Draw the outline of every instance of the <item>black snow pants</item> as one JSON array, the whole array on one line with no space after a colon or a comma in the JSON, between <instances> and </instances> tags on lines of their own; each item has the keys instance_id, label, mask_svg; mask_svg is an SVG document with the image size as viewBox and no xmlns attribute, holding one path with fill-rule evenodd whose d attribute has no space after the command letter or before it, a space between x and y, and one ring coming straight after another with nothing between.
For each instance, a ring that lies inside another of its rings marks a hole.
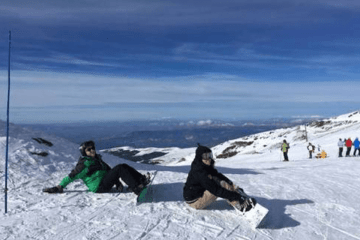
<instances>
[{"instance_id":1,"label":"black snow pants","mask_svg":"<svg viewBox=\"0 0 360 240\"><path fill-rule=\"evenodd\" d=\"M355 148L354 151L353 155L356 156L356 152L358 151L358 155L360 155L360 149L359 148Z\"/></svg>"},{"instance_id":2,"label":"black snow pants","mask_svg":"<svg viewBox=\"0 0 360 240\"><path fill-rule=\"evenodd\" d=\"M110 170L104 177L101 182L97 191L97 193L100 193L109 192L114 185L118 185L119 183L119 178L121 178L130 188L134 188L141 184L144 178L144 175L143 175L136 170L130 166L126 164L119 164Z\"/></svg>"},{"instance_id":3,"label":"black snow pants","mask_svg":"<svg viewBox=\"0 0 360 240\"><path fill-rule=\"evenodd\" d=\"M342 157L343 148L341 146L339 149L339 157Z\"/></svg>"},{"instance_id":4,"label":"black snow pants","mask_svg":"<svg viewBox=\"0 0 360 240\"><path fill-rule=\"evenodd\" d=\"M288 153L287 152L283 152L284 157L284 161L289 161L288 157Z\"/></svg>"},{"instance_id":5,"label":"black snow pants","mask_svg":"<svg viewBox=\"0 0 360 240\"><path fill-rule=\"evenodd\" d=\"M346 155L347 157L350 156L351 148L352 147L347 147Z\"/></svg>"}]
</instances>

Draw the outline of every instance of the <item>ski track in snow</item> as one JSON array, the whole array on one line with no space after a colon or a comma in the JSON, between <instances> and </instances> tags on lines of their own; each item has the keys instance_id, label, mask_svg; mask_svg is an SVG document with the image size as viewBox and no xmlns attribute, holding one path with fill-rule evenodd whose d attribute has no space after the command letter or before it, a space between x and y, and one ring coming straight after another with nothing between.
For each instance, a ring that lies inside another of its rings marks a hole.
<instances>
[{"instance_id":1,"label":"ski track in snow","mask_svg":"<svg viewBox=\"0 0 360 240\"><path fill-rule=\"evenodd\" d=\"M305 140L293 140L296 130L275 130L278 137L266 138L266 133L257 135L266 142L257 143L258 146L281 142L285 133L290 134L287 138L292 144L289 152L290 162L280 162L278 149L267 149L257 150L261 154L239 154L231 158L217 160L217 168L269 210L268 214L262 227L254 230L237 213L225 200L219 199L205 210L194 210L185 204L182 197L182 191L193 155L183 156L181 150L176 150L178 155L172 154L171 159L187 159L178 164L171 160L168 165L148 165L130 162L107 154L102 154L105 161L112 166L121 163L126 163L143 172L159 170L153 182L153 202L136 206L136 196L131 192L95 194L86 191L86 187L79 180L70 184L63 194L46 194L41 192L42 188L56 185L73 169L79 155L77 146L63 139L18 127L13 124L12 129L13 134L10 140L8 190L8 214L1 213L0 230L0 239L153 239L241 239L245 240L262 239L270 240L275 239L315 240L320 239L338 240L343 239L360 239L360 206L358 194L360 187L360 157L337 158L337 141L339 137L355 137L359 130L359 123L336 129L329 133L309 128L309 139L326 149L330 157L322 160L308 159ZM52 148L34 142L31 137L42 137L55 144ZM0 136L0 151L5 152L5 138ZM50 154L44 158L30 153L46 151ZM0 174L4 177L4 163L0 167ZM213 149L225 149L228 145L224 144ZM2 196L0 203L4 207L4 200ZM5 163L1 155L0 162Z\"/></svg>"}]
</instances>

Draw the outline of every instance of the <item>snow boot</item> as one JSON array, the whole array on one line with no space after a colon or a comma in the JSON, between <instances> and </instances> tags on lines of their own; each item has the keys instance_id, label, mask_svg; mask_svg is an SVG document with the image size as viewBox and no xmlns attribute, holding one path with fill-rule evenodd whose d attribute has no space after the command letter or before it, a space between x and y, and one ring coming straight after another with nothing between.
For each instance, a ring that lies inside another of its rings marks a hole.
<instances>
[{"instance_id":1,"label":"snow boot","mask_svg":"<svg viewBox=\"0 0 360 240\"><path fill-rule=\"evenodd\" d=\"M143 185L146 186L150 183L151 177L151 175L148 171L146 175L143 175L142 182Z\"/></svg>"},{"instance_id":2,"label":"snow boot","mask_svg":"<svg viewBox=\"0 0 360 240\"><path fill-rule=\"evenodd\" d=\"M137 186L133 188L130 188L129 186L128 190L133 192L137 195L139 195L144 188L150 183L151 175L149 172L145 175L144 174L140 180L142 182Z\"/></svg>"}]
</instances>

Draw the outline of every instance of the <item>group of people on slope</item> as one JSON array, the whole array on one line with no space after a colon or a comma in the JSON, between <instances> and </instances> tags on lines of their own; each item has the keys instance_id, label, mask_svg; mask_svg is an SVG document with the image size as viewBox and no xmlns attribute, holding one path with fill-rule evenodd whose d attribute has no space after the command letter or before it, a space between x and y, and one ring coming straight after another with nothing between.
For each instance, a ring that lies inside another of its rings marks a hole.
<instances>
[{"instance_id":1,"label":"group of people on slope","mask_svg":"<svg viewBox=\"0 0 360 240\"><path fill-rule=\"evenodd\" d=\"M319 153L317 154L316 154L315 158L320 159L320 158L323 159L327 157L327 152L326 154L325 150L321 150L320 144L319 146L318 144L318 149ZM307 147L307 149L309 153L309 159L312 159L312 155L315 151L316 148L310 141Z\"/></svg>"},{"instance_id":2,"label":"group of people on slope","mask_svg":"<svg viewBox=\"0 0 360 240\"><path fill-rule=\"evenodd\" d=\"M345 157L350 157L350 153L351 153L352 146L354 146L354 149L353 156L356 156L357 151L358 152L358 156L360 156L360 151L359 147L360 143L358 138L357 138L353 141L352 142L351 138L346 139L345 137L343 141L340 137L338 144L339 150L339 157L343 157L342 155L344 147L346 147L347 148Z\"/></svg>"},{"instance_id":3,"label":"group of people on slope","mask_svg":"<svg viewBox=\"0 0 360 240\"><path fill-rule=\"evenodd\" d=\"M343 141L340 137L338 144L339 150L339 157L343 157L342 152L343 154L344 147L346 147L346 153L345 157L350 157L352 146L354 146L354 149L353 156L360 156L360 142L358 138L357 138L353 141L352 142L351 138L346 139L345 137ZM288 151L290 147L290 144L285 140L284 139L280 149L283 153L284 157L284 161L289 161L288 156ZM315 151L315 146L309 142L307 149L309 153L309 157L311 160L312 156L312 155ZM318 158L327 158L327 154L323 149L322 152L317 154L315 157ZM320 144L318 147L320 152Z\"/></svg>"},{"instance_id":4,"label":"group of people on slope","mask_svg":"<svg viewBox=\"0 0 360 240\"><path fill-rule=\"evenodd\" d=\"M283 161L289 161L288 155L288 151L290 147L290 144L285 140L284 139L280 149L283 153L284 159ZM315 151L315 146L310 143L309 144L307 147L307 148L309 152L309 157L311 160L312 156L312 155ZM316 155L315 157L318 158L326 158L327 156L327 155L325 151L322 151L322 152ZM318 145L319 150L320 152L320 145Z\"/></svg>"},{"instance_id":5,"label":"group of people on slope","mask_svg":"<svg viewBox=\"0 0 360 240\"><path fill-rule=\"evenodd\" d=\"M241 211L248 211L257 204L254 198L244 197L243 190L235 185L225 176L215 169L215 161L211 150L208 148L199 144L196 150L196 154L191 166L183 191L183 196L187 204L191 207L197 209L204 209L219 197L226 199L229 204ZM124 183L128 185L128 190L138 195L150 183L150 175L143 175L127 164L120 164L112 168L102 160L101 155L97 154L95 148L95 143L92 141L88 141L81 144L80 149L81 155L75 167L68 176L64 177L59 185L42 190L48 193L62 193L64 188L76 179L81 179L91 192L98 193L110 192L114 185L117 191L122 192L124 187L120 180L121 179Z\"/></svg>"}]
</instances>

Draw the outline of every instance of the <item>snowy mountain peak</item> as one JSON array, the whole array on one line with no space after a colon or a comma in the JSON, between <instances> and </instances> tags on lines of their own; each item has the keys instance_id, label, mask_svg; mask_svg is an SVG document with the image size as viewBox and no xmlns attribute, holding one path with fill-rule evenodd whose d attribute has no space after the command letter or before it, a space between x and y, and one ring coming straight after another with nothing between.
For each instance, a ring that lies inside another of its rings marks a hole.
<instances>
[{"instance_id":1,"label":"snowy mountain peak","mask_svg":"<svg viewBox=\"0 0 360 240\"><path fill-rule=\"evenodd\" d=\"M337 116L338 117L333 117L328 120L333 121L360 121L360 111L356 111L351 113L350 113Z\"/></svg>"}]
</instances>

